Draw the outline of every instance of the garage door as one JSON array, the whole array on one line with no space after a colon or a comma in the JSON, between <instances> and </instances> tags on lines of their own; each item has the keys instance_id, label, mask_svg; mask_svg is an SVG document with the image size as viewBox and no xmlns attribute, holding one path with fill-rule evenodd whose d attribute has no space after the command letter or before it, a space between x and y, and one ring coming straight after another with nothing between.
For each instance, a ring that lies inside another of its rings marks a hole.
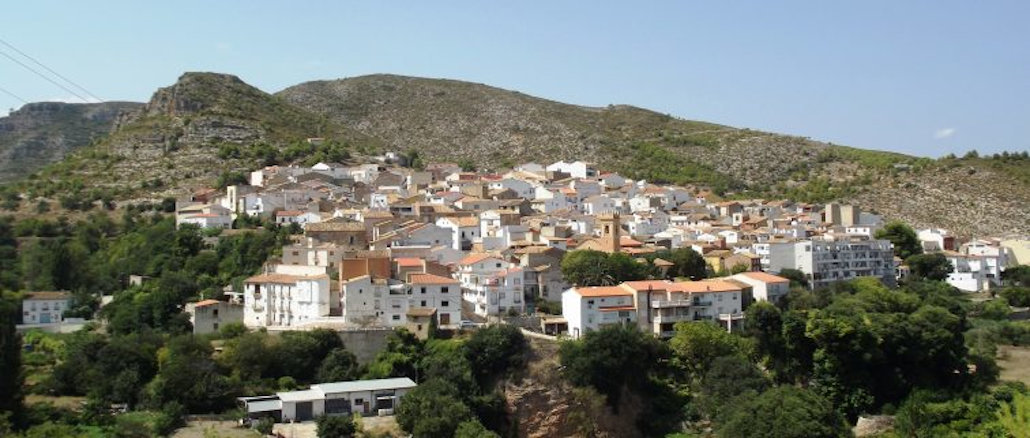
<instances>
[{"instance_id":1,"label":"garage door","mask_svg":"<svg viewBox=\"0 0 1030 438\"><path fill-rule=\"evenodd\" d=\"M309 401L307 402L298 402L296 405L296 416L298 421L308 421L313 419L313 403Z\"/></svg>"}]
</instances>

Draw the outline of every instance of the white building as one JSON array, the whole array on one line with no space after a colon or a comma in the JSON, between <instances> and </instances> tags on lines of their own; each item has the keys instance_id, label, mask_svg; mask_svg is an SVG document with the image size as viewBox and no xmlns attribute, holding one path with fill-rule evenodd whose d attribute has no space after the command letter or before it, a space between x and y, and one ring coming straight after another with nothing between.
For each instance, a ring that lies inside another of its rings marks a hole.
<instances>
[{"instance_id":1,"label":"white building","mask_svg":"<svg viewBox=\"0 0 1030 438\"><path fill-rule=\"evenodd\" d=\"M63 320L63 312L69 309L71 301L71 295L67 292L59 292L32 292L27 294L22 302L22 320L24 324L50 324L59 323Z\"/></svg>"},{"instance_id":2,"label":"white building","mask_svg":"<svg viewBox=\"0 0 1030 438\"><path fill-rule=\"evenodd\" d=\"M668 337L674 333L674 325L679 322L692 321L708 321L723 324L731 331L743 318L743 312L745 287L736 282L714 279L701 281L672 282L665 280L631 281L615 286L570 288L562 294L563 316L568 324L569 334L573 337L579 337L591 330L596 330L608 325L634 325L657 336Z\"/></svg>"},{"instance_id":3,"label":"white building","mask_svg":"<svg viewBox=\"0 0 1030 438\"><path fill-rule=\"evenodd\" d=\"M483 317L500 315L512 311L523 313L524 309L523 283L524 275L522 269L495 256L480 253L467 256L458 263L458 275L462 290L462 299L473 307L474 313Z\"/></svg>"},{"instance_id":4,"label":"white building","mask_svg":"<svg viewBox=\"0 0 1030 438\"><path fill-rule=\"evenodd\" d=\"M444 217L437 219L436 224L438 226L450 230L452 234L452 243L451 247L456 250L470 250L473 242L477 241L481 236L480 218L477 216L465 216L461 217Z\"/></svg>"},{"instance_id":5,"label":"white building","mask_svg":"<svg viewBox=\"0 0 1030 438\"><path fill-rule=\"evenodd\" d=\"M810 285L813 289L825 286L835 282L870 276L879 278L887 284L894 284L896 280L894 268L892 245L890 241L861 238L857 236L838 236L835 240L827 236L823 238L793 242L769 243L769 270L775 272L785 269L796 269L807 275Z\"/></svg>"},{"instance_id":6,"label":"white building","mask_svg":"<svg viewBox=\"0 0 1030 438\"><path fill-rule=\"evenodd\" d=\"M562 316L566 319L570 336L578 338L590 331L596 330L611 325L637 325L637 315L633 291L619 286L600 286L598 287L587 287L571 288L562 293Z\"/></svg>"},{"instance_id":7,"label":"white building","mask_svg":"<svg viewBox=\"0 0 1030 438\"><path fill-rule=\"evenodd\" d=\"M311 421L323 415L347 415L360 414L365 416L392 415L405 394L417 386L410 378L394 378L325 383L313 385L307 390L280 392L273 396L243 397L238 399L245 407L248 418L270 417L282 422Z\"/></svg>"},{"instance_id":8,"label":"white building","mask_svg":"<svg viewBox=\"0 0 1030 438\"><path fill-rule=\"evenodd\" d=\"M767 301L775 304L789 292L790 286L790 281L785 278L763 272L747 272L730 276L731 279L744 283L752 287L752 298L756 301Z\"/></svg>"},{"instance_id":9,"label":"white building","mask_svg":"<svg viewBox=\"0 0 1030 438\"><path fill-rule=\"evenodd\" d=\"M569 163L563 161L559 161L546 167L546 171L556 171L566 173L575 178L592 178L598 176L598 171L593 164L581 161L577 161Z\"/></svg>"},{"instance_id":10,"label":"white building","mask_svg":"<svg viewBox=\"0 0 1030 438\"><path fill-rule=\"evenodd\" d=\"M329 277L325 275L295 275L274 273L258 275L244 281L244 324L249 327L295 326L330 315L330 292Z\"/></svg>"},{"instance_id":11,"label":"white building","mask_svg":"<svg viewBox=\"0 0 1030 438\"><path fill-rule=\"evenodd\" d=\"M185 309L186 313L189 314L191 324L193 327L193 334L206 334L218 332L220 328L231 322L242 322L244 318L243 305L210 299L198 302L186 304Z\"/></svg>"}]
</instances>

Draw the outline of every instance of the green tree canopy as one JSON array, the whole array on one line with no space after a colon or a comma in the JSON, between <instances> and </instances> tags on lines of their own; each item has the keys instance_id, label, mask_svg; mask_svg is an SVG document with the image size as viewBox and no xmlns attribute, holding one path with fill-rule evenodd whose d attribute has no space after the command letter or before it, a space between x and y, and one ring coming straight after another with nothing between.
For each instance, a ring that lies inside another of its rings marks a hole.
<instances>
[{"instance_id":1,"label":"green tree canopy","mask_svg":"<svg viewBox=\"0 0 1030 438\"><path fill-rule=\"evenodd\" d=\"M561 263L561 270L567 281L578 286L590 286L613 285L626 281L646 279L651 273L651 266L637 261L625 254L620 253L608 254L600 251L588 250L578 250L566 253Z\"/></svg>"},{"instance_id":2,"label":"green tree canopy","mask_svg":"<svg viewBox=\"0 0 1030 438\"><path fill-rule=\"evenodd\" d=\"M730 407L730 411L725 414L725 419L717 430L719 436L729 438L747 437L752 438L827 438L850 437L851 433L843 417L837 412L829 401L809 390L791 386L779 386L762 393L756 397L744 400Z\"/></svg>"},{"instance_id":3,"label":"green tree canopy","mask_svg":"<svg viewBox=\"0 0 1030 438\"><path fill-rule=\"evenodd\" d=\"M919 254L913 255L905 259L905 263L910 269L911 273L915 278L939 281L947 279L948 275L952 272L953 266L942 253L932 253L928 254Z\"/></svg>"},{"instance_id":4,"label":"green tree canopy","mask_svg":"<svg viewBox=\"0 0 1030 438\"><path fill-rule=\"evenodd\" d=\"M890 221L881 229L876 231L874 235L876 239L885 239L890 241L894 247L894 254L904 260L908 259L910 256L920 254L923 252L921 244L915 232L911 227L904 223L899 221Z\"/></svg>"}]
</instances>

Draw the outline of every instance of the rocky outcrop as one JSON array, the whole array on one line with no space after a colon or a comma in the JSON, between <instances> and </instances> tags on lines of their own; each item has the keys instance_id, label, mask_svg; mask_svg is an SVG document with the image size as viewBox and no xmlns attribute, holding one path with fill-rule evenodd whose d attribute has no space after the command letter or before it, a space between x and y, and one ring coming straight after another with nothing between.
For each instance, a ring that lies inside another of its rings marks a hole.
<instances>
[{"instance_id":1,"label":"rocky outcrop","mask_svg":"<svg viewBox=\"0 0 1030 438\"><path fill-rule=\"evenodd\" d=\"M517 428L517 435L523 438L577 437L615 438L620 437L632 438L642 436L634 425L638 413L633 409L632 402L622 404L619 415L615 415L605 404L604 398L593 390L573 387L561 377L557 355L557 342L530 338L531 356L525 372L514 381L506 383L503 388L508 412Z\"/></svg>"},{"instance_id":2,"label":"rocky outcrop","mask_svg":"<svg viewBox=\"0 0 1030 438\"><path fill-rule=\"evenodd\" d=\"M58 162L70 153L100 139L110 132L119 116L139 108L142 104L127 102L110 102L91 104L76 104L56 102L42 102L28 104L0 119L0 181L11 180L27 175L48 164Z\"/></svg>"}]
</instances>

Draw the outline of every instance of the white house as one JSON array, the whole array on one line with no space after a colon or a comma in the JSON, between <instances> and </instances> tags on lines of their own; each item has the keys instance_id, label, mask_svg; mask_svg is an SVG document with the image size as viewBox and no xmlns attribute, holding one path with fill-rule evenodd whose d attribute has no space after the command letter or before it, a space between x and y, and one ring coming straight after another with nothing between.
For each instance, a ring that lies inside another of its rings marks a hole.
<instances>
[{"instance_id":1,"label":"white house","mask_svg":"<svg viewBox=\"0 0 1030 438\"><path fill-rule=\"evenodd\" d=\"M575 178L592 178L598 176L598 171L593 164L581 161L577 161L569 163L563 161L559 161L546 167L546 171L556 171L566 173Z\"/></svg>"},{"instance_id":2,"label":"white house","mask_svg":"<svg viewBox=\"0 0 1030 438\"><path fill-rule=\"evenodd\" d=\"M289 225L295 223L302 226L309 223L316 223L321 222L321 216L317 213L294 210L282 210L275 213L275 221L277 225Z\"/></svg>"},{"instance_id":3,"label":"white house","mask_svg":"<svg viewBox=\"0 0 1030 438\"><path fill-rule=\"evenodd\" d=\"M571 288L562 293L562 316L567 320L569 333L574 338L578 338L590 331L596 330L609 325L637 325L637 315L633 291L619 286L603 286L599 287L589 287Z\"/></svg>"},{"instance_id":4,"label":"white house","mask_svg":"<svg viewBox=\"0 0 1030 438\"><path fill-rule=\"evenodd\" d=\"M472 243L481 237L480 218L477 216L464 216L460 217L444 217L437 219L436 224L438 226L450 230L452 234L451 243L451 247L457 250L467 250L471 249Z\"/></svg>"},{"instance_id":5,"label":"white house","mask_svg":"<svg viewBox=\"0 0 1030 438\"><path fill-rule=\"evenodd\" d=\"M595 195L586 198L580 205L580 209L584 214L593 215L598 215L604 213L610 213L615 212L616 206L613 199L605 195Z\"/></svg>"},{"instance_id":6,"label":"white house","mask_svg":"<svg viewBox=\"0 0 1030 438\"><path fill-rule=\"evenodd\" d=\"M69 309L71 301L71 297L70 293L61 291L55 292L32 292L27 294L22 302L22 320L24 324L48 324L61 322L63 318L63 312Z\"/></svg>"},{"instance_id":7,"label":"white house","mask_svg":"<svg viewBox=\"0 0 1030 438\"><path fill-rule=\"evenodd\" d=\"M440 327L446 327L458 323L461 319L461 286L459 281L455 279L426 273L414 273L408 275L408 282L411 291L409 307L436 308L437 322Z\"/></svg>"},{"instance_id":8,"label":"white house","mask_svg":"<svg viewBox=\"0 0 1030 438\"><path fill-rule=\"evenodd\" d=\"M176 212L176 223L177 227L187 224L197 225L201 228L231 228L233 220L232 215L232 211L218 204L199 204L179 208Z\"/></svg>"},{"instance_id":9,"label":"white house","mask_svg":"<svg viewBox=\"0 0 1030 438\"><path fill-rule=\"evenodd\" d=\"M476 314L484 317L495 316L511 311L524 312L523 281L524 274L521 269L495 256L484 253L478 253L469 255L458 263L458 275L462 290L462 299L470 304Z\"/></svg>"},{"instance_id":10,"label":"white house","mask_svg":"<svg viewBox=\"0 0 1030 438\"><path fill-rule=\"evenodd\" d=\"M187 303L185 307L185 312L189 315L191 324L193 327L193 334L206 334L218 332L220 328L231 322L242 322L244 318L244 313L243 306L237 303L232 303L210 299L192 303Z\"/></svg>"},{"instance_id":11,"label":"white house","mask_svg":"<svg viewBox=\"0 0 1030 438\"><path fill-rule=\"evenodd\" d=\"M295 326L330 315L330 300L329 277L325 275L296 275L273 273L259 275L246 279L244 283L244 324L249 327Z\"/></svg>"},{"instance_id":12,"label":"white house","mask_svg":"<svg viewBox=\"0 0 1030 438\"><path fill-rule=\"evenodd\" d=\"M790 281L785 278L763 272L747 272L730 276L731 279L747 284L752 287L752 296L755 301L767 301L775 304L789 292Z\"/></svg>"},{"instance_id":13,"label":"white house","mask_svg":"<svg viewBox=\"0 0 1030 438\"><path fill-rule=\"evenodd\" d=\"M509 189L516 193L517 196L524 199L532 199L535 197L536 187L528 182L522 180L511 178L504 178L499 180L490 182L487 187L491 190L502 190Z\"/></svg>"}]
</instances>

